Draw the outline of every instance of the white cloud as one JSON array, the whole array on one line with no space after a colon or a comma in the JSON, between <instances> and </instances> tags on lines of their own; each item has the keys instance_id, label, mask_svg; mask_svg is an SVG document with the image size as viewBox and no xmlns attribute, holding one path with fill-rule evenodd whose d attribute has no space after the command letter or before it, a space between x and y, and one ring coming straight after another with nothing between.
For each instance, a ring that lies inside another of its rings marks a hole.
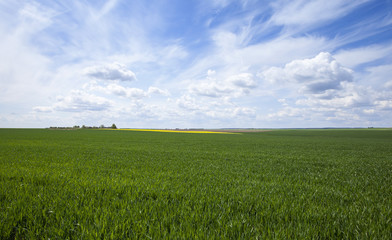
<instances>
[{"instance_id":1,"label":"white cloud","mask_svg":"<svg viewBox=\"0 0 392 240\"><path fill-rule=\"evenodd\" d=\"M147 92L149 95L154 94L165 96L170 96L170 94L168 90L163 90L159 88L155 87L149 87Z\"/></svg>"},{"instance_id":2,"label":"white cloud","mask_svg":"<svg viewBox=\"0 0 392 240\"><path fill-rule=\"evenodd\" d=\"M101 111L109 109L113 104L113 102L105 98L101 97L83 91L77 90L73 90L70 95L64 97L59 95L57 98L57 102L50 106L38 106L32 109L38 112L50 112L55 111L72 112L95 111Z\"/></svg>"},{"instance_id":3,"label":"white cloud","mask_svg":"<svg viewBox=\"0 0 392 240\"><path fill-rule=\"evenodd\" d=\"M147 95L145 91L141 89L137 88L128 88L115 84L110 84L105 87L103 87L104 92L105 92L108 94L112 94L120 96L122 96L130 98L135 98L140 99L146 97Z\"/></svg>"},{"instance_id":4,"label":"white cloud","mask_svg":"<svg viewBox=\"0 0 392 240\"><path fill-rule=\"evenodd\" d=\"M41 112L46 113L51 112L53 111L53 107L45 106L36 106L38 107L34 107L33 110L37 112Z\"/></svg>"},{"instance_id":5,"label":"white cloud","mask_svg":"<svg viewBox=\"0 0 392 240\"><path fill-rule=\"evenodd\" d=\"M254 79L253 74L247 73L243 73L241 74L235 75L228 78L228 81L232 83L234 85L241 88L246 88L251 89L256 87L257 85L256 81Z\"/></svg>"},{"instance_id":6,"label":"white cloud","mask_svg":"<svg viewBox=\"0 0 392 240\"><path fill-rule=\"evenodd\" d=\"M207 74L208 77L213 77L216 73L216 71L214 70L208 69Z\"/></svg>"},{"instance_id":7,"label":"white cloud","mask_svg":"<svg viewBox=\"0 0 392 240\"><path fill-rule=\"evenodd\" d=\"M200 96L204 96L216 98L220 97L235 98L249 94L250 90L256 88L257 84L252 73L242 73L230 76L222 80L214 78L216 71L208 70L206 79L201 81L197 84L191 85L189 89L191 94L195 94Z\"/></svg>"},{"instance_id":8,"label":"white cloud","mask_svg":"<svg viewBox=\"0 0 392 240\"><path fill-rule=\"evenodd\" d=\"M56 14L56 12L35 2L31 2L24 5L19 11L20 26L22 26L26 28L24 30L30 33L36 32L43 29L48 26L52 23L52 19Z\"/></svg>"},{"instance_id":9,"label":"white cloud","mask_svg":"<svg viewBox=\"0 0 392 240\"><path fill-rule=\"evenodd\" d=\"M329 115L324 116L325 120L330 121L344 121L349 123L352 122L358 122L356 123L362 122L361 124L363 124L362 120L360 116L356 113L352 112L340 111L341 110L336 110L332 113L327 114ZM350 124L351 126L355 126L356 125Z\"/></svg>"},{"instance_id":10,"label":"white cloud","mask_svg":"<svg viewBox=\"0 0 392 240\"><path fill-rule=\"evenodd\" d=\"M144 90L136 88L128 88L126 89L127 97L134 98L139 98L139 99L147 96L147 94Z\"/></svg>"},{"instance_id":11,"label":"white cloud","mask_svg":"<svg viewBox=\"0 0 392 240\"><path fill-rule=\"evenodd\" d=\"M300 118L302 119L304 115L304 111L303 109L291 107L288 106L274 113L271 113L267 115L267 118L273 120L278 120L290 118L296 117L294 118Z\"/></svg>"},{"instance_id":12,"label":"white cloud","mask_svg":"<svg viewBox=\"0 0 392 240\"><path fill-rule=\"evenodd\" d=\"M392 80L387 82L384 84L384 87L389 90L392 90Z\"/></svg>"},{"instance_id":13,"label":"white cloud","mask_svg":"<svg viewBox=\"0 0 392 240\"><path fill-rule=\"evenodd\" d=\"M241 68L252 66L256 67L257 66L261 67L281 65L295 59L302 58L314 55L320 52L320 48L323 51L329 51L335 42L332 40L328 41L324 38L315 36L278 38L273 40L245 46L241 46L241 40L237 39L231 39L232 37L240 38L240 36L235 35L229 38L221 38L216 44L221 46L217 52L217 56L220 62L229 65L230 68L238 70Z\"/></svg>"},{"instance_id":14,"label":"white cloud","mask_svg":"<svg viewBox=\"0 0 392 240\"><path fill-rule=\"evenodd\" d=\"M320 106L303 108L301 107L292 107L288 106L273 113L268 114L264 119L272 124L277 124L277 126L283 124L288 127L340 127L344 126L349 127L359 127L368 126L372 124L363 117L364 112L356 109L342 109L331 107L322 107Z\"/></svg>"},{"instance_id":15,"label":"white cloud","mask_svg":"<svg viewBox=\"0 0 392 240\"><path fill-rule=\"evenodd\" d=\"M128 91L129 92L125 87L115 84L110 84L105 87L107 88L102 87L102 90L108 94L113 94L115 95L127 97L129 95Z\"/></svg>"},{"instance_id":16,"label":"white cloud","mask_svg":"<svg viewBox=\"0 0 392 240\"><path fill-rule=\"evenodd\" d=\"M22 3L5 3L11 12L4 12L0 7L0 101L8 103L9 108L15 108L16 105L23 106L27 106L34 101L42 100L44 94L51 90L48 87L50 81L52 60L40 52L38 48L31 41L36 39L37 34L51 24L51 18L54 13L38 4L32 3L23 4ZM12 21L10 22L5 19L4 16L12 16ZM17 6L21 8L17 10L13 9Z\"/></svg>"},{"instance_id":17,"label":"white cloud","mask_svg":"<svg viewBox=\"0 0 392 240\"><path fill-rule=\"evenodd\" d=\"M276 1L271 4L275 10L275 14L272 16L271 21L278 25L291 25L305 27L336 19L347 14L361 4L362 4L368 0L351 0L349 1L333 0L326 1L322 0L315 0L311 1L305 0L279 0L281 1Z\"/></svg>"},{"instance_id":18,"label":"white cloud","mask_svg":"<svg viewBox=\"0 0 392 240\"><path fill-rule=\"evenodd\" d=\"M334 58L339 62L344 65L348 67L353 68L357 67L358 65L370 62L387 57L392 56L392 43L387 45L374 45L363 47L348 50L344 50L340 51L336 54L334 54Z\"/></svg>"},{"instance_id":19,"label":"white cloud","mask_svg":"<svg viewBox=\"0 0 392 240\"><path fill-rule=\"evenodd\" d=\"M383 90L389 87L390 86L390 82L392 82L392 64L388 64L386 65L380 65L366 68L366 73L363 74L362 78L365 80L363 84L365 84L370 85L376 89Z\"/></svg>"},{"instance_id":20,"label":"white cloud","mask_svg":"<svg viewBox=\"0 0 392 240\"><path fill-rule=\"evenodd\" d=\"M233 114L233 116L238 116L255 117L256 115L256 110L254 108L244 107L236 107L234 110L234 112L231 108L230 110Z\"/></svg>"},{"instance_id":21,"label":"white cloud","mask_svg":"<svg viewBox=\"0 0 392 240\"><path fill-rule=\"evenodd\" d=\"M215 46L206 55L202 55L191 65L180 72L176 79L182 80L187 79L199 79L209 70L217 72L213 76L222 79L241 73L248 73L257 74L257 70L262 70L274 66L281 66L286 63L299 58L306 58L317 54L321 51L329 51L333 49L334 41L328 40L324 37L310 36L299 37L277 38L270 41L265 41L249 45L245 45L241 38L242 33L234 33L218 28L212 32L211 38Z\"/></svg>"},{"instance_id":22,"label":"white cloud","mask_svg":"<svg viewBox=\"0 0 392 240\"><path fill-rule=\"evenodd\" d=\"M220 31L216 31L212 38L218 48L225 49L230 49L236 47L240 44L240 40L238 36L231 32L222 30Z\"/></svg>"},{"instance_id":23,"label":"white cloud","mask_svg":"<svg viewBox=\"0 0 392 240\"><path fill-rule=\"evenodd\" d=\"M300 92L309 93L320 94L332 89L340 89L343 82L350 82L354 78L352 77L353 71L340 65L328 52L321 52L315 57L311 59L295 60L287 64L282 68L273 67L266 70L259 76L263 77L266 80L273 83L293 82L300 85Z\"/></svg>"},{"instance_id":24,"label":"white cloud","mask_svg":"<svg viewBox=\"0 0 392 240\"><path fill-rule=\"evenodd\" d=\"M84 69L84 74L90 77L91 77L103 80L113 80L128 81L132 81L136 80L136 76L132 71L127 69L125 65L119 63L115 63L97 66L95 66L89 67Z\"/></svg>"},{"instance_id":25,"label":"white cloud","mask_svg":"<svg viewBox=\"0 0 392 240\"><path fill-rule=\"evenodd\" d=\"M344 109L360 107L365 107L373 105L375 93L370 89L356 87L351 84L345 84L341 90L330 90L325 93L327 94L317 95L311 95L304 99L300 99L295 103L298 105L304 105L312 107L318 107L322 106L325 107L329 107L337 109Z\"/></svg>"},{"instance_id":26,"label":"white cloud","mask_svg":"<svg viewBox=\"0 0 392 240\"><path fill-rule=\"evenodd\" d=\"M212 97L221 97L225 95L227 95L233 92L233 88L231 87L226 86L225 84L221 84L214 81L213 82L205 81L198 84L191 85L190 88L190 92L197 95L201 96Z\"/></svg>"},{"instance_id":27,"label":"white cloud","mask_svg":"<svg viewBox=\"0 0 392 240\"><path fill-rule=\"evenodd\" d=\"M377 101L375 103L379 109L384 110L391 111L392 109L392 101L390 98L389 100L385 100Z\"/></svg>"},{"instance_id":28,"label":"white cloud","mask_svg":"<svg viewBox=\"0 0 392 240\"><path fill-rule=\"evenodd\" d=\"M363 113L370 115L374 114L376 112L375 109L365 109L364 108Z\"/></svg>"},{"instance_id":29,"label":"white cloud","mask_svg":"<svg viewBox=\"0 0 392 240\"><path fill-rule=\"evenodd\" d=\"M118 0L108 0L98 12L94 15L93 16L94 19L97 20L101 18L108 13L114 8L116 7Z\"/></svg>"},{"instance_id":30,"label":"white cloud","mask_svg":"<svg viewBox=\"0 0 392 240\"><path fill-rule=\"evenodd\" d=\"M91 81L83 86L84 89L91 91L96 91L110 95L116 95L121 97L125 97L133 99L139 99L147 97L151 97L153 95L157 95L168 96L170 95L169 91L160 89L161 88L153 87L154 86L149 87L147 91L144 90L139 88L131 88L122 86L116 83L113 83L105 85L100 85L95 81Z\"/></svg>"},{"instance_id":31,"label":"white cloud","mask_svg":"<svg viewBox=\"0 0 392 240\"><path fill-rule=\"evenodd\" d=\"M180 107L185 109L188 110L194 111L195 110L202 110L202 107L197 104L196 99L188 95L183 95L178 99L176 100L176 104Z\"/></svg>"},{"instance_id":32,"label":"white cloud","mask_svg":"<svg viewBox=\"0 0 392 240\"><path fill-rule=\"evenodd\" d=\"M183 59L187 57L188 56L188 52L184 49L184 47L178 44L175 44L167 46L159 53L162 55L161 57L166 60L171 59Z\"/></svg>"},{"instance_id":33,"label":"white cloud","mask_svg":"<svg viewBox=\"0 0 392 240\"><path fill-rule=\"evenodd\" d=\"M298 126L305 122L315 124L316 127L329 126L363 126L372 125L376 122L381 123L385 125L385 118L390 109L392 96L387 89L391 69L389 65L384 65L367 68L365 73L358 74L343 66L328 53L321 53L314 58L291 61L282 67L272 67L263 71L259 76L271 85L268 86L278 87L273 91L280 91L280 97L284 91L286 98L278 101L282 104L282 108L269 112L264 120L273 122L275 119L277 124L284 124L288 126Z\"/></svg>"}]
</instances>

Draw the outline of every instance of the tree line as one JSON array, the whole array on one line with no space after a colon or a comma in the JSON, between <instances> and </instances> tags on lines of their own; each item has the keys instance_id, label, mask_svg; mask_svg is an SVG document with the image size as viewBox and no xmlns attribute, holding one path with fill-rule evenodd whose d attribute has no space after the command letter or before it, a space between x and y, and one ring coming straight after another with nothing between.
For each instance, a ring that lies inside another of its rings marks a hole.
<instances>
[{"instance_id":1,"label":"tree line","mask_svg":"<svg viewBox=\"0 0 392 240\"><path fill-rule=\"evenodd\" d=\"M96 126L90 126L82 125L81 127L78 125L76 125L72 127L56 127L52 126L48 128L51 129L117 129L116 123L115 125L114 123L109 127L107 127L103 125L103 124L98 127Z\"/></svg>"}]
</instances>

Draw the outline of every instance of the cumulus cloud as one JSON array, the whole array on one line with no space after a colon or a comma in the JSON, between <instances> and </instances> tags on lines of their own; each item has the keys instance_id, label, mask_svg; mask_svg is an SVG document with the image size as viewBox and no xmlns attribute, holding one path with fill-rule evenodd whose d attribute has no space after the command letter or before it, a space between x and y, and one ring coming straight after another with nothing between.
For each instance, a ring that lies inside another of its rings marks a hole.
<instances>
[{"instance_id":1,"label":"cumulus cloud","mask_svg":"<svg viewBox=\"0 0 392 240\"><path fill-rule=\"evenodd\" d=\"M197 95L201 96L212 97L220 97L224 95L227 95L233 92L233 88L229 87L224 84L220 84L216 82L203 82L201 83L196 85L192 85L190 88L190 92Z\"/></svg>"},{"instance_id":2,"label":"cumulus cloud","mask_svg":"<svg viewBox=\"0 0 392 240\"><path fill-rule=\"evenodd\" d=\"M248 94L250 90L257 87L257 84L254 78L253 74L247 73L243 73L231 76L223 80L219 80L213 77L216 73L214 72L216 71L208 70L207 74L207 78L196 85L196 83L190 87L190 92L197 95L211 97L215 98L222 97L237 97Z\"/></svg>"},{"instance_id":3,"label":"cumulus cloud","mask_svg":"<svg viewBox=\"0 0 392 240\"><path fill-rule=\"evenodd\" d=\"M109 84L106 88L102 87L101 87L103 91L104 91L109 94L112 94L120 96L127 96L128 94L127 89L122 86L114 84Z\"/></svg>"},{"instance_id":4,"label":"cumulus cloud","mask_svg":"<svg viewBox=\"0 0 392 240\"><path fill-rule=\"evenodd\" d=\"M387 76L388 67L374 69L370 68L367 73L369 85L359 85L358 81L363 79L362 75L357 73L354 75L353 71L343 66L338 62L328 53L322 52L313 58L292 61L281 67L274 67L263 71L260 77L274 85L278 85L281 90L284 91L290 101L285 100L278 100L284 107L266 115L267 120L271 120L283 121L283 124L290 124L290 121L295 123L301 125L301 122L318 122L322 127L331 123L338 124L335 126L350 126L370 124L364 120L381 111L387 112L391 106L391 96L386 89L384 90L375 88L372 84L377 83L376 73L381 73L380 76ZM384 85L379 85L386 87L388 84L384 81ZM356 77L356 82L353 81L354 76Z\"/></svg>"},{"instance_id":5,"label":"cumulus cloud","mask_svg":"<svg viewBox=\"0 0 392 240\"><path fill-rule=\"evenodd\" d=\"M110 84L105 87L99 86L97 89L108 94L112 94L114 95L126 97L131 98L139 98L137 99L143 98L147 96L147 94L144 90L137 88L127 88L120 85L114 84Z\"/></svg>"},{"instance_id":6,"label":"cumulus cloud","mask_svg":"<svg viewBox=\"0 0 392 240\"><path fill-rule=\"evenodd\" d=\"M187 94L183 95L175 101L177 107L179 107L177 113L184 116L188 117L192 116L195 120L198 119L208 119L210 118L221 121L226 121L229 119L237 119L237 120L246 118L247 119L256 117L256 108L249 106L240 106L234 103L228 98L218 98L214 99L208 98L202 98L198 95Z\"/></svg>"},{"instance_id":7,"label":"cumulus cloud","mask_svg":"<svg viewBox=\"0 0 392 240\"><path fill-rule=\"evenodd\" d=\"M87 76L103 80L113 80L128 81L132 81L136 80L136 76L131 70L127 69L125 65L118 63L114 63L105 65L95 66L89 67L84 69L84 74Z\"/></svg>"},{"instance_id":8,"label":"cumulus cloud","mask_svg":"<svg viewBox=\"0 0 392 240\"><path fill-rule=\"evenodd\" d=\"M136 88L127 88L126 91L127 97L134 98L142 98L147 96L147 94L144 90Z\"/></svg>"},{"instance_id":9,"label":"cumulus cloud","mask_svg":"<svg viewBox=\"0 0 392 240\"><path fill-rule=\"evenodd\" d=\"M369 106L373 105L374 100L371 96L375 96L373 92L370 89L355 87L351 84L343 87L345 88L341 91L332 90L323 95L316 95L310 96L305 99L300 99L295 103L298 105L304 105L313 107L324 106L322 107L343 108L351 108Z\"/></svg>"},{"instance_id":10,"label":"cumulus cloud","mask_svg":"<svg viewBox=\"0 0 392 240\"><path fill-rule=\"evenodd\" d=\"M310 59L295 60L287 64L282 68L273 67L268 69L261 74L263 78L273 83L291 82L296 83L301 85L300 92L309 93L320 94L332 89L340 89L343 82L351 82L353 78L353 71L352 70L342 66L332 57L330 53L322 52L315 57Z\"/></svg>"},{"instance_id":11,"label":"cumulus cloud","mask_svg":"<svg viewBox=\"0 0 392 240\"><path fill-rule=\"evenodd\" d=\"M149 87L147 92L149 95L154 94L158 95L169 96L170 94L168 90L163 90L159 88L155 87Z\"/></svg>"},{"instance_id":12,"label":"cumulus cloud","mask_svg":"<svg viewBox=\"0 0 392 240\"><path fill-rule=\"evenodd\" d=\"M32 109L38 112L48 112L57 111L72 112L95 111L102 111L107 109L112 106L112 102L105 98L98 96L83 91L77 90L73 90L70 95L64 97L62 96L57 97L57 102L50 106L38 106Z\"/></svg>"},{"instance_id":13,"label":"cumulus cloud","mask_svg":"<svg viewBox=\"0 0 392 240\"><path fill-rule=\"evenodd\" d=\"M187 110L192 110L192 111L196 110L200 110L203 108L197 104L196 99L188 95L183 95L178 99L176 100L176 104L180 107Z\"/></svg>"},{"instance_id":14,"label":"cumulus cloud","mask_svg":"<svg viewBox=\"0 0 392 240\"><path fill-rule=\"evenodd\" d=\"M138 99L139 99L143 98L147 96L146 92L141 89L137 88L127 88L117 85L109 85L105 88L102 88L103 91L108 94L111 94L123 97Z\"/></svg>"},{"instance_id":15,"label":"cumulus cloud","mask_svg":"<svg viewBox=\"0 0 392 240\"><path fill-rule=\"evenodd\" d=\"M256 115L256 110L254 108L244 107L236 107L234 110L233 112L232 110L233 116L238 116L255 117Z\"/></svg>"},{"instance_id":16,"label":"cumulus cloud","mask_svg":"<svg viewBox=\"0 0 392 240\"><path fill-rule=\"evenodd\" d=\"M148 97L155 95L169 96L170 94L167 90L163 90L159 88L155 87L149 87L147 91L144 90L139 88L131 88L125 87L115 83L112 83L104 86L100 85L95 81L91 81L90 83L84 85L84 89L91 91L98 91L98 92L110 95L114 95L122 97L141 99L141 98Z\"/></svg>"},{"instance_id":17,"label":"cumulus cloud","mask_svg":"<svg viewBox=\"0 0 392 240\"><path fill-rule=\"evenodd\" d=\"M282 109L274 113L271 113L267 115L267 118L273 120L277 120L289 118L304 118L302 117L306 115L305 113L306 113L304 109L296 108L287 106Z\"/></svg>"},{"instance_id":18,"label":"cumulus cloud","mask_svg":"<svg viewBox=\"0 0 392 240\"><path fill-rule=\"evenodd\" d=\"M252 74L248 73L243 73L241 74L235 75L228 78L228 81L232 83L232 84L241 88L247 88L251 89L256 87L257 85L255 80L254 79Z\"/></svg>"}]
</instances>

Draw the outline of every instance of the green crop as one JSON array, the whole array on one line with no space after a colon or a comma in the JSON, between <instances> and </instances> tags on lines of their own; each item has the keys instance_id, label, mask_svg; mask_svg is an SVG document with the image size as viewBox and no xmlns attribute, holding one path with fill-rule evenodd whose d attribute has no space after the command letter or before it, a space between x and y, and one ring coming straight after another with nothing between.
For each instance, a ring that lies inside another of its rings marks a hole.
<instances>
[{"instance_id":1,"label":"green crop","mask_svg":"<svg viewBox=\"0 0 392 240\"><path fill-rule=\"evenodd\" d=\"M392 239L392 129L331 130L279 130L267 132L234 134L206 134L87 130L7 129L0 129L0 239L227 239Z\"/></svg>"}]
</instances>

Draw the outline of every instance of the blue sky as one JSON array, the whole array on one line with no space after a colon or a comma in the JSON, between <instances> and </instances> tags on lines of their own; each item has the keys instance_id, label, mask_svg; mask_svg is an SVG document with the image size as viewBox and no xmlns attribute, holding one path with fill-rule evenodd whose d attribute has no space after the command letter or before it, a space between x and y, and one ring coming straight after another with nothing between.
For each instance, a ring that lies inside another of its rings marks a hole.
<instances>
[{"instance_id":1,"label":"blue sky","mask_svg":"<svg viewBox=\"0 0 392 240\"><path fill-rule=\"evenodd\" d=\"M392 127L392 0L313 0L279 0L275 1L229 0L166 0L34 1L12 1L0 0L0 127L34 127L115 124L120 127L155 128L212 128L235 127L271 128L312 127Z\"/></svg>"}]
</instances>

